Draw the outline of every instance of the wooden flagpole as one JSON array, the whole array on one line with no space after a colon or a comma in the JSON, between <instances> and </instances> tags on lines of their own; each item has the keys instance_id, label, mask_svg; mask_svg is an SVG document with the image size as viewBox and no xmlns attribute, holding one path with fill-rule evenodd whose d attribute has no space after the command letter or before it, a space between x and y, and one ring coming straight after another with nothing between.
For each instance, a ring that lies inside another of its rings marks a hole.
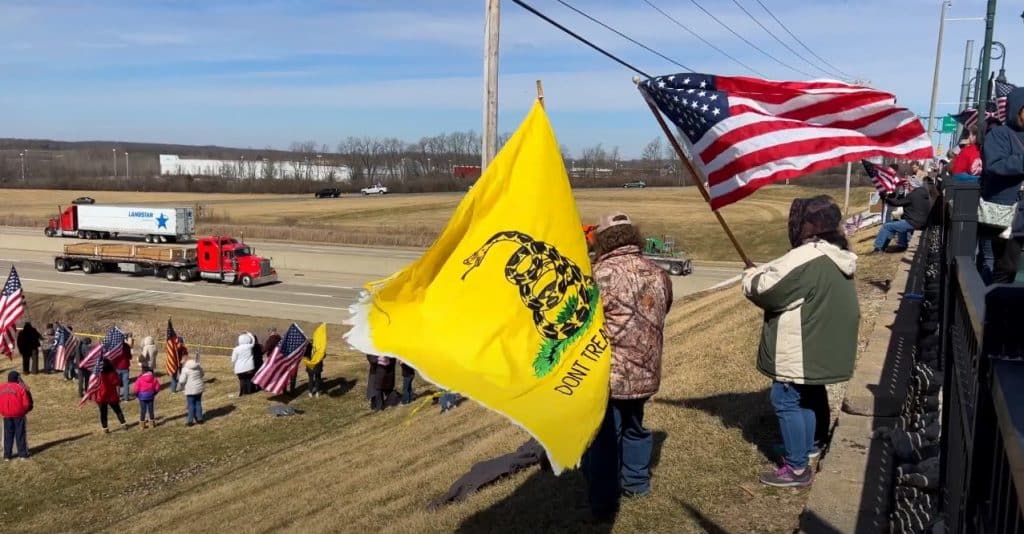
<instances>
[{"instance_id":1,"label":"wooden flagpole","mask_svg":"<svg viewBox=\"0 0 1024 534\"><path fill-rule=\"evenodd\" d=\"M541 80L536 80L536 84L537 96L539 102L544 108L544 95L543 88Z\"/></svg>"},{"instance_id":2,"label":"wooden flagpole","mask_svg":"<svg viewBox=\"0 0 1024 534\"><path fill-rule=\"evenodd\" d=\"M643 87L638 84L638 89L681 161L695 178L696 184L704 200L710 204L710 195L704 184L705 177L695 168L666 123L661 113ZM713 210L714 215L747 268L755 266L747 255L728 224L718 210ZM634 78L635 83L639 80Z\"/></svg>"}]
</instances>

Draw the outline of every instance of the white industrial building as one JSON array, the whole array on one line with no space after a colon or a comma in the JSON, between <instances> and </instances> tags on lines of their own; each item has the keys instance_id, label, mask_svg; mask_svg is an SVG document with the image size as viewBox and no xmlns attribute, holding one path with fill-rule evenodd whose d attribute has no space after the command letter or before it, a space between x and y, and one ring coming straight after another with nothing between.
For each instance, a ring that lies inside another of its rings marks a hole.
<instances>
[{"instance_id":1,"label":"white industrial building","mask_svg":"<svg viewBox=\"0 0 1024 534\"><path fill-rule=\"evenodd\" d=\"M305 179L322 181L329 180L343 182L351 180L352 172L351 167L323 164L318 163L320 158L311 157L302 161L273 161L266 159L251 160L243 158L237 160L182 158L177 155L161 154L159 157L160 175L220 176L228 178L251 179L261 179L271 177L275 179Z\"/></svg>"}]
</instances>

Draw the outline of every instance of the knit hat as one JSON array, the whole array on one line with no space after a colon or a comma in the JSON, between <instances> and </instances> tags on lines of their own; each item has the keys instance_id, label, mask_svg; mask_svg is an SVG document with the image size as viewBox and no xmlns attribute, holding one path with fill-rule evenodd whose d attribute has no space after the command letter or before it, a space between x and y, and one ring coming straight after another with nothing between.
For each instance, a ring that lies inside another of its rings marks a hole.
<instances>
[{"instance_id":1,"label":"knit hat","mask_svg":"<svg viewBox=\"0 0 1024 534\"><path fill-rule=\"evenodd\" d=\"M8 382L18 382L20 379L20 374L17 370L13 370L9 372L8 377Z\"/></svg>"},{"instance_id":2,"label":"knit hat","mask_svg":"<svg viewBox=\"0 0 1024 534\"><path fill-rule=\"evenodd\" d=\"M809 240L817 238L825 240L842 247L846 248L841 227L842 213L831 197L824 194L816 197L804 199L799 198L794 200L792 204L788 223L788 232L790 243L794 248L800 246Z\"/></svg>"}]
</instances>

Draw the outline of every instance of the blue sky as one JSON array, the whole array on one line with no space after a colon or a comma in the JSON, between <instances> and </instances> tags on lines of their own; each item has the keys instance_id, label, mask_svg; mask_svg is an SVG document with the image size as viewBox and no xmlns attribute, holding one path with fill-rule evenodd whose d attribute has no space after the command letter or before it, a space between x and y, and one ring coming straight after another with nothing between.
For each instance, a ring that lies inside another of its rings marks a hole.
<instances>
[{"instance_id":1,"label":"blue sky","mask_svg":"<svg viewBox=\"0 0 1024 534\"><path fill-rule=\"evenodd\" d=\"M394 136L409 140L450 130L480 129L484 0L329 1L1 1L0 8L0 137L125 140L286 148L292 141L310 139L332 146L349 135ZM512 130L535 97L534 80L543 79L548 109L560 141L574 152L597 143L620 147L625 156L634 156L660 132L631 82L632 73L572 40L510 2L502 1L499 129ZM923 115L928 111L940 3L935 0L761 0L814 51L844 71L894 93L902 104ZM719 74L752 74L681 30L641 0L569 0L577 6L695 70ZM773 79L806 79L757 52L703 14L688 0L651 1L743 62ZM598 27L551 0L531 0L536 7L650 73L665 74L683 70ZM979 21L947 22L938 111L951 112L958 101L965 40L974 38L979 51L985 25ZM756 25L730 0L697 0L742 35L789 64L820 76ZM1008 48L1007 75L1011 82L1023 83L1024 35L1020 3L1000 1L995 34ZM985 0L956 0L948 17L983 17ZM762 21L799 52L805 52L766 16ZM765 14L755 0L736 0L758 17Z\"/></svg>"}]
</instances>

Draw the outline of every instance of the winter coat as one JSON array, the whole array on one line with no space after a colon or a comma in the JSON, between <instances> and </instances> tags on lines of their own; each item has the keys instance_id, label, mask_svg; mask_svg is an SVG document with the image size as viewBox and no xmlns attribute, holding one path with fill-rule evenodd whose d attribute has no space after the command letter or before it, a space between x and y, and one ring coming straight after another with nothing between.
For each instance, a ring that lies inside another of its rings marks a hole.
<instances>
[{"instance_id":1,"label":"winter coat","mask_svg":"<svg viewBox=\"0 0 1024 534\"><path fill-rule=\"evenodd\" d=\"M18 349L21 354L28 355L40 348L42 341L42 336L35 328L30 325L26 325L18 334L16 340L16 344Z\"/></svg>"},{"instance_id":2,"label":"winter coat","mask_svg":"<svg viewBox=\"0 0 1024 534\"><path fill-rule=\"evenodd\" d=\"M126 342L122 344L121 349L115 357L111 358L111 362L116 370L128 370L131 366L131 346Z\"/></svg>"},{"instance_id":3,"label":"winter coat","mask_svg":"<svg viewBox=\"0 0 1024 534\"><path fill-rule=\"evenodd\" d=\"M0 417L7 418L18 418L23 417L32 410L33 406L31 396L26 388L21 384L17 382L7 382L0 385Z\"/></svg>"},{"instance_id":4,"label":"winter coat","mask_svg":"<svg viewBox=\"0 0 1024 534\"><path fill-rule=\"evenodd\" d=\"M920 230L926 226L932 205L932 201L927 187L922 186L914 189L908 194L902 197L892 197L886 198L886 203L893 206L904 207L904 212L903 219L910 223L915 229Z\"/></svg>"},{"instance_id":5,"label":"winter coat","mask_svg":"<svg viewBox=\"0 0 1024 534\"><path fill-rule=\"evenodd\" d=\"M629 245L615 249L598 258L594 266L594 275L601 297L605 320L605 327L611 347L611 397L617 399L636 399L649 397L657 392L660 386L664 324L673 299L672 285L666 272L641 254L639 246Z\"/></svg>"},{"instance_id":6,"label":"winter coat","mask_svg":"<svg viewBox=\"0 0 1024 534\"><path fill-rule=\"evenodd\" d=\"M969 143L963 147L952 163L950 171L952 175L957 175L980 176L982 169L982 162L980 149L977 144Z\"/></svg>"},{"instance_id":7,"label":"winter coat","mask_svg":"<svg viewBox=\"0 0 1024 534\"><path fill-rule=\"evenodd\" d=\"M143 345L138 360L141 367L149 367L151 370L156 368L158 354L158 350L152 337L148 336L143 339Z\"/></svg>"},{"instance_id":8,"label":"winter coat","mask_svg":"<svg viewBox=\"0 0 1024 534\"><path fill-rule=\"evenodd\" d=\"M120 402L120 393L119 389L122 385L120 378L116 372L112 371L102 372L99 379L98 390L94 399L97 404L116 404Z\"/></svg>"},{"instance_id":9,"label":"winter coat","mask_svg":"<svg viewBox=\"0 0 1024 534\"><path fill-rule=\"evenodd\" d=\"M853 275L856 269L856 255L824 241L813 241L793 249L777 260L743 272L742 286L745 297L765 311L757 364L759 371L776 381L803 384L829 384L848 380L852 375L856 355L860 314Z\"/></svg>"},{"instance_id":10,"label":"winter coat","mask_svg":"<svg viewBox=\"0 0 1024 534\"><path fill-rule=\"evenodd\" d=\"M249 372L255 369L253 354L253 349L254 345L252 337L247 334L243 334L238 337L238 344L233 350L231 358L233 365L234 374L240 374Z\"/></svg>"},{"instance_id":11,"label":"winter coat","mask_svg":"<svg viewBox=\"0 0 1024 534\"><path fill-rule=\"evenodd\" d=\"M179 376L178 385L178 390L183 391L187 395L198 395L204 393L205 387L203 380L204 373L199 363L194 360L190 359L185 364Z\"/></svg>"},{"instance_id":12,"label":"winter coat","mask_svg":"<svg viewBox=\"0 0 1024 534\"><path fill-rule=\"evenodd\" d=\"M1019 119L1019 112L1024 106L1024 88L1016 88L1007 96L1006 115L1006 124L994 127L986 133L982 149L984 164L984 168L981 180L981 197L988 201L1004 205L1011 205L1016 202L1019 188L1024 177L1024 128Z\"/></svg>"},{"instance_id":13,"label":"winter coat","mask_svg":"<svg viewBox=\"0 0 1024 534\"><path fill-rule=\"evenodd\" d=\"M160 384L153 372L146 372L137 378L133 386L133 390L137 398L141 400L152 400L158 393L160 389Z\"/></svg>"}]
</instances>

